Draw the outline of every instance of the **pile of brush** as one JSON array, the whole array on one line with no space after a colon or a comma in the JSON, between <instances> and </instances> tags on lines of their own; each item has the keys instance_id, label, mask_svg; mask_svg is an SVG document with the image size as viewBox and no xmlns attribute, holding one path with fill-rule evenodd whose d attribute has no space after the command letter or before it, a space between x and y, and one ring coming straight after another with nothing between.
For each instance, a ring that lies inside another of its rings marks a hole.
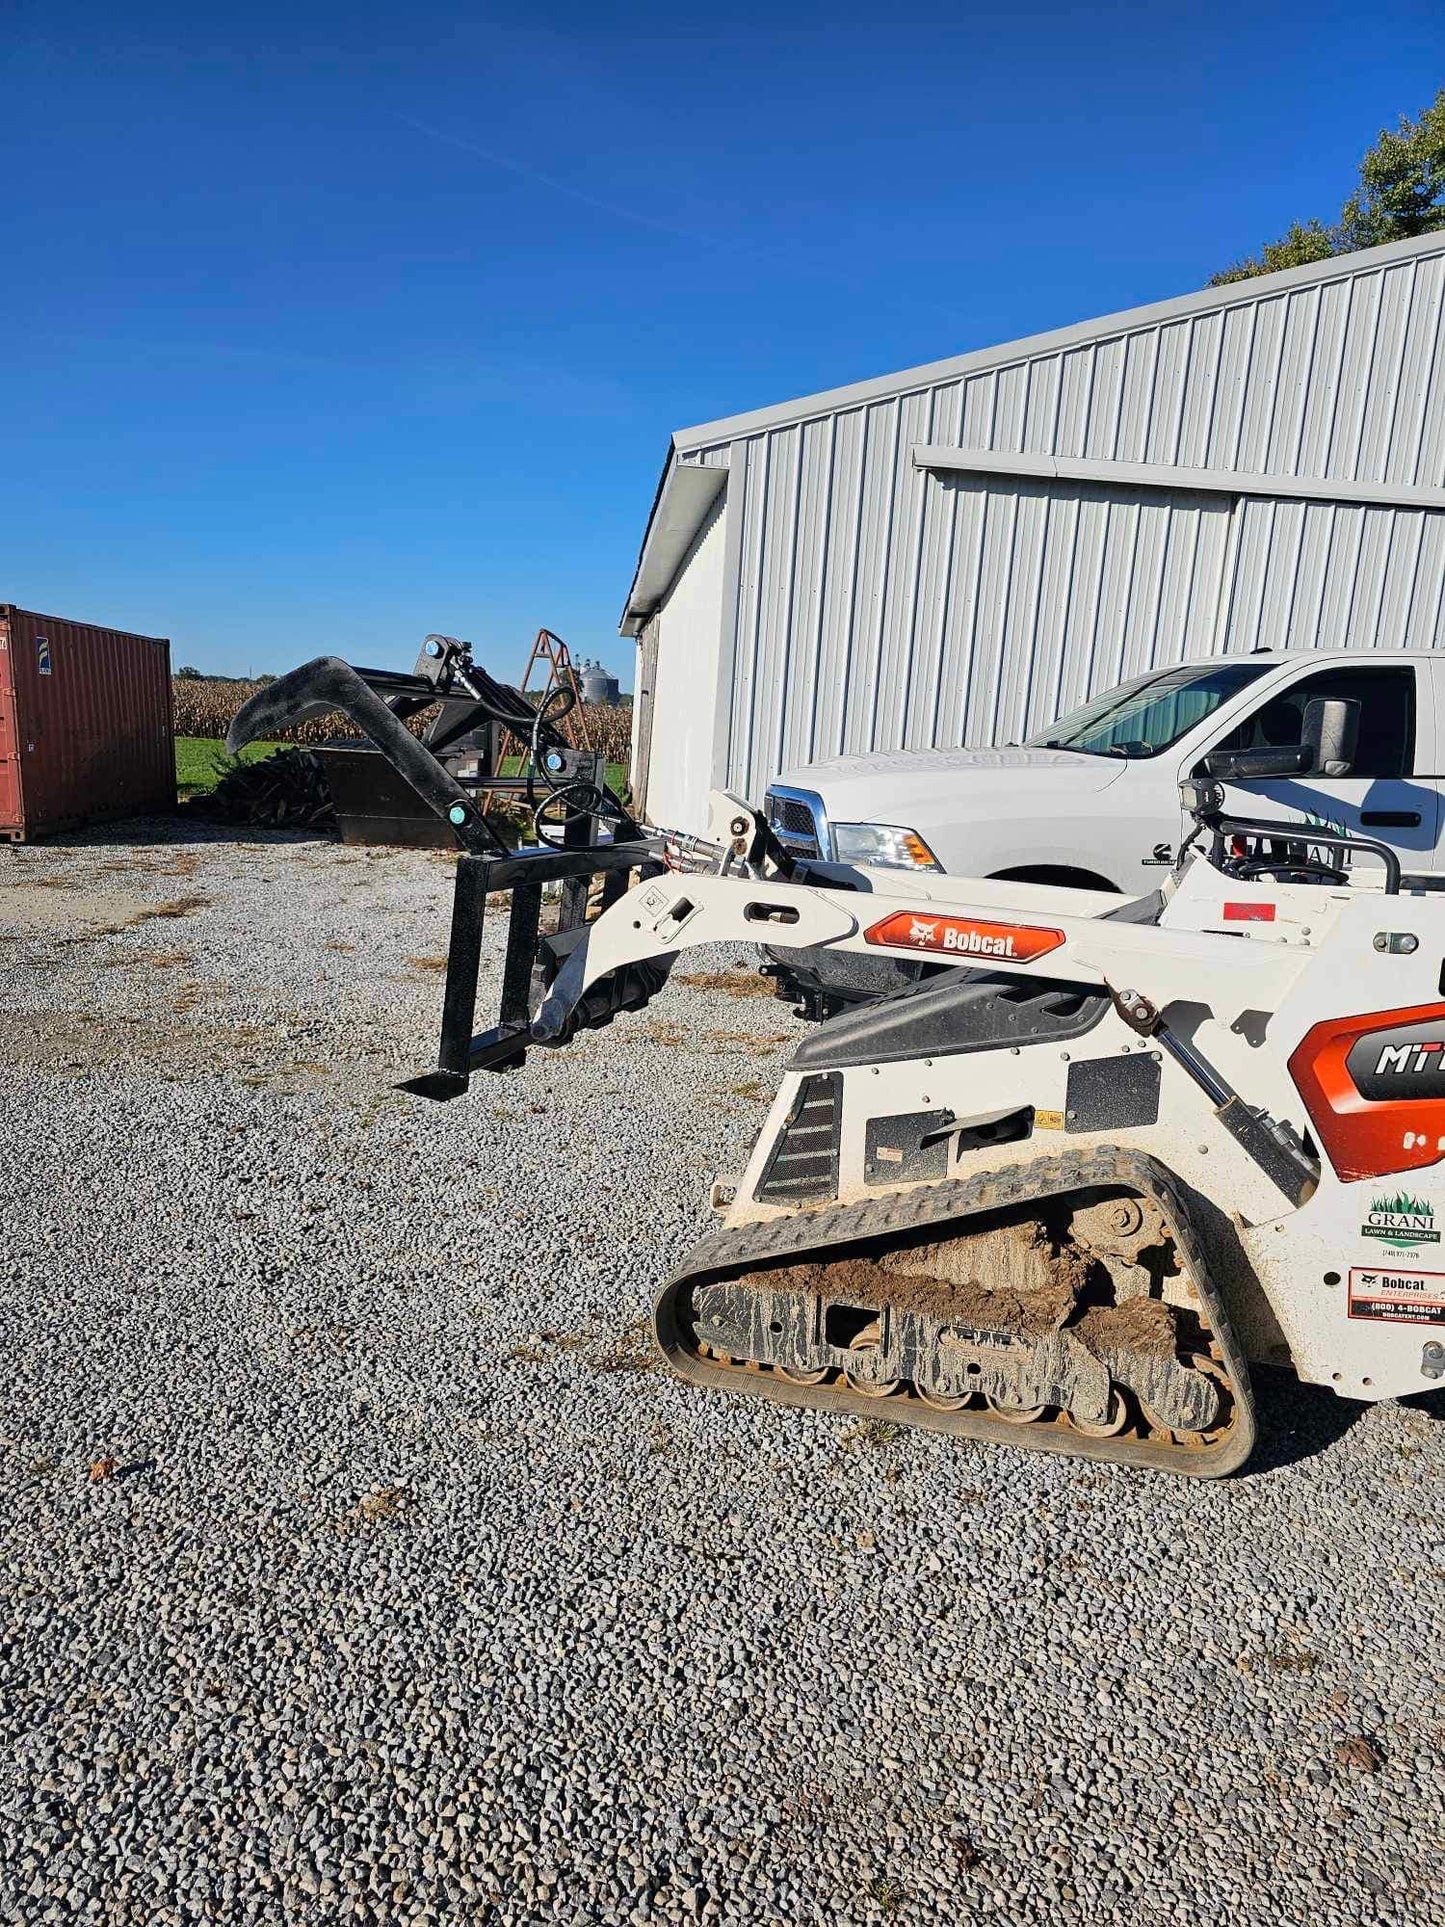
<instances>
[{"instance_id":1,"label":"pile of brush","mask_svg":"<svg viewBox=\"0 0 1445 1927\"><path fill-rule=\"evenodd\" d=\"M190 807L200 814L236 824L311 832L336 837L337 831L332 799L319 758L306 748L284 748L254 762L228 761L213 791L193 798Z\"/></svg>"}]
</instances>

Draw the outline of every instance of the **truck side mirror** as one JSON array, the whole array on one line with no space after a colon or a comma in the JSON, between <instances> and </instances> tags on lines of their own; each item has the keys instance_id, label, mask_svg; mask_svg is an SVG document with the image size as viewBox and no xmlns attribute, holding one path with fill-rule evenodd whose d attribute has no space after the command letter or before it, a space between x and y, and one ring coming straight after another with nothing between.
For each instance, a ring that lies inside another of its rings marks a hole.
<instances>
[{"instance_id":1,"label":"truck side mirror","mask_svg":"<svg viewBox=\"0 0 1445 1927\"><path fill-rule=\"evenodd\" d=\"M1250 781L1275 777L1313 774L1331 777L1348 776L1355 760L1361 704L1352 699L1312 698L1305 704L1300 745L1272 746L1240 750L1216 750L1204 759L1204 773L1220 781Z\"/></svg>"},{"instance_id":2,"label":"truck side mirror","mask_svg":"<svg viewBox=\"0 0 1445 1927\"><path fill-rule=\"evenodd\" d=\"M1303 724L1304 745L1312 751L1311 773L1329 777L1342 777L1350 774L1356 755L1361 707L1360 701L1350 699L1312 698L1306 703Z\"/></svg>"},{"instance_id":3,"label":"truck side mirror","mask_svg":"<svg viewBox=\"0 0 1445 1927\"><path fill-rule=\"evenodd\" d=\"M1213 751L1204 760L1203 767L1206 774L1220 781L1249 781L1281 776L1304 775L1314 767L1314 751L1306 745L1289 747L1267 747L1251 749Z\"/></svg>"}]
</instances>

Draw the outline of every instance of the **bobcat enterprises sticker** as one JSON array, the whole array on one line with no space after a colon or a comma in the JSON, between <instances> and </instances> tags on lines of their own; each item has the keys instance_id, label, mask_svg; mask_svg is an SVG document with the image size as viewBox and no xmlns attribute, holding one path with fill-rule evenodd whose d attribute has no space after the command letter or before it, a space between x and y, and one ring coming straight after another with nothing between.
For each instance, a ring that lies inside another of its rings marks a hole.
<instances>
[{"instance_id":1,"label":"bobcat enterprises sticker","mask_svg":"<svg viewBox=\"0 0 1445 1927\"><path fill-rule=\"evenodd\" d=\"M1380 1240L1389 1248L1403 1250L1426 1244L1440 1244L1440 1230L1436 1227L1433 1205L1405 1191L1389 1196L1377 1196L1372 1198L1367 1220L1360 1227L1362 1237Z\"/></svg>"},{"instance_id":2,"label":"bobcat enterprises sticker","mask_svg":"<svg viewBox=\"0 0 1445 1927\"><path fill-rule=\"evenodd\" d=\"M1379 1321L1445 1325L1445 1273L1405 1271L1375 1271L1352 1267L1349 1274L1349 1317Z\"/></svg>"},{"instance_id":3,"label":"bobcat enterprises sticker","mask_svg":"<svg viewBox=\"0 0 1445 1927\"><path fill-rule=\"evenodd\" d=\"M1065 941L1064 932L1053 928L1009 924L953 915L926 916L899 910L863 932L870 944L942 953L962 957L991 958L1027 963L1060 947Z\"/></svg>"}]
</instances>

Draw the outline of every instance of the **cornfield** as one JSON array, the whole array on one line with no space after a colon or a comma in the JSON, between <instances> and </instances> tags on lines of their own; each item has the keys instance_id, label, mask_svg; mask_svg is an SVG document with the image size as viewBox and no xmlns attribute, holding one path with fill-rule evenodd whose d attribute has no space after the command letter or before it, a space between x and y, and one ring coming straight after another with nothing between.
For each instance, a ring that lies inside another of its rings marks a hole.
<instances>
[{"instance_id":1,"label":"cornfield","mask_svg":"<svg viewBox=\"0 0 1445 1927\"><path fill-rule=\"evenodd\" d=\"M239 707L263 685L258 682L226 681L187 677L173 679L176 735L212 739L223 739ZM584 705L582 710L589 746L603 752L609 761L626 764L630 754L631 708ZM311 746L335 738L358 739L359 731L343 716L333 715L305 721L284 734L287 741ZM425 711L409 725L420 734L435 712Z\"/></svg>"}]
</instances>

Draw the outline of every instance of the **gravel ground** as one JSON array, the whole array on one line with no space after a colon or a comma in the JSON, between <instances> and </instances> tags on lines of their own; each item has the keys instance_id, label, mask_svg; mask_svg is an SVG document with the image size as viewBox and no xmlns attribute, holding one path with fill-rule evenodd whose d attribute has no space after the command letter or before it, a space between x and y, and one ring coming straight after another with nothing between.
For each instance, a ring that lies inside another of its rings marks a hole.
<instances>
[{"instance_id":1,"label":"gravel ground","mask_svg":"<svg viewBox=\"0 0 1445 1927\"><path fill-rule=\"evenodd\" d=\"M0 1265L0 1730L0 1917L9 1922L877 1922L1418 1923L1441 1919L1445 1730L1435 1626L1445 1601L1440 1403L1358 1409L1278 1380L1264 1382L1266 1442L1247 1476L1217 1487L1001 1451L689 1390L651 1360L644 1323L653 1287L704 1225L708 1179L740 1161L797 1027L780 1003L676 984L651 1009L441 1108L389 1088L432 1060L445 935L446 859L143 825L63 846L0 852L0 1052L6 1064Z\"/></svg>"}]
</instances>

